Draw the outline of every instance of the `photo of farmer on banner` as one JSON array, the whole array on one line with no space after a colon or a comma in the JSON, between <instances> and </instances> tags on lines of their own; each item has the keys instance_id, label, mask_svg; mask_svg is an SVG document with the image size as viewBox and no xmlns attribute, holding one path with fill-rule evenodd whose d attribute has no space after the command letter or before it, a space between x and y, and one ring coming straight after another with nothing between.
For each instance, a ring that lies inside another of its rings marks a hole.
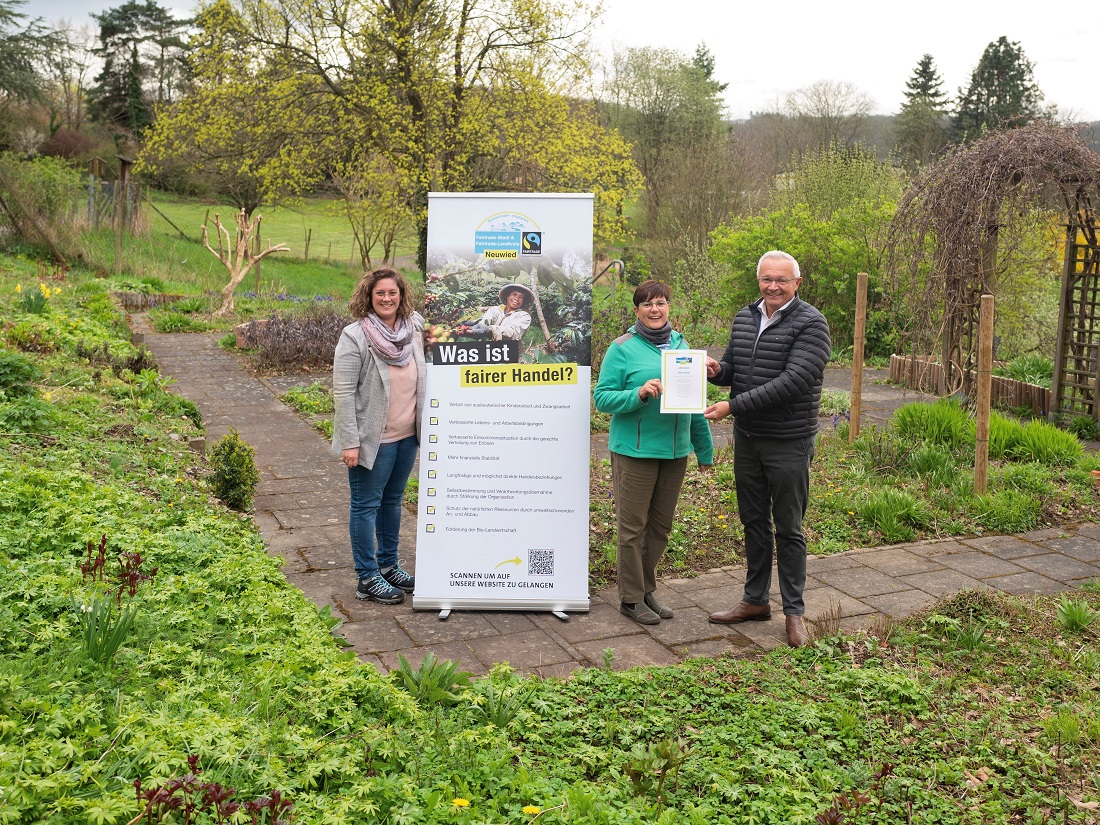
<instances>
[{"instance_id":1,"label":"photo of farmer on banner","mask_svg":"<svg viewBox=\"0 0 1100 825\"><path fill-rule=\"evenodd\" d=\"M425 300L426 333L429 353L432 345L468 341L494 341L515 342L518 347L518 361L525 363L573 363L589 365L591 356L591 286L590 263L579 268L571 261L569 269L540 263L517 269L516 262L490 262L482 258L473 262L450 259L438 269L429 268Z\"/></svg>"}]
</instances>

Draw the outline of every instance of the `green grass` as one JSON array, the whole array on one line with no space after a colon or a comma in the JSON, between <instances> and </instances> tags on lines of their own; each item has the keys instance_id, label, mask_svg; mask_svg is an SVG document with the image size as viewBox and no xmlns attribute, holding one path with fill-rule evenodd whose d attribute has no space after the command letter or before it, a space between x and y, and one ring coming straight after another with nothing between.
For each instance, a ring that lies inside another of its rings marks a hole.
<instances>
[{"instance_id":1,"label":"green grass","mask_svg":"<svg viewBox=\"0 0 1100 825\"><path fill-rule=\"evenodd\" d=\"M284 243L291 248L286 257L305 260L307 234L309 238L309 260L359 267L358 253L353 257L354 239L350 225L342 213L340 200L311 197L276 206L263 205L255 212L262 215L261 230L261 245ZM223 224L232 230L236 208L227 203L217 204L179 197L160 192L152 192L152 204L196 243L201 237L201 226L208 217L213 247L213 217L218 213ZM179 233L160 215L151 210L149 217L151 229L155 236L168 235L179 237ZM398 257L416 255L414 238L397 250Z\"/></svg>"}]
</instances>

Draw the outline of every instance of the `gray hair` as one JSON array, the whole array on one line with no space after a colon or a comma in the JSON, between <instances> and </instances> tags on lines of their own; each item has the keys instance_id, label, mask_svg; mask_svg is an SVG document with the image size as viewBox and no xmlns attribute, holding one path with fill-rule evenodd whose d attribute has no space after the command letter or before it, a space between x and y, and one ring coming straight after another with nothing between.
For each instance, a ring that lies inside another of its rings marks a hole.
<instances>
[{"instance_id":1,"label":"gray hair","mask_svg":"<svg viewBox=\"0 0 1100 825\"><path fill-rule=\"evenodd\" d=\"M777 250L770 250L762 255L758 262L757 269L757 275L759 278L760 270L765 260L771 258L775 258L788 261L793 265L794 278L801 278L800 269L799 265L796 259L788 253Z\"/></svg>"}]
</instances>

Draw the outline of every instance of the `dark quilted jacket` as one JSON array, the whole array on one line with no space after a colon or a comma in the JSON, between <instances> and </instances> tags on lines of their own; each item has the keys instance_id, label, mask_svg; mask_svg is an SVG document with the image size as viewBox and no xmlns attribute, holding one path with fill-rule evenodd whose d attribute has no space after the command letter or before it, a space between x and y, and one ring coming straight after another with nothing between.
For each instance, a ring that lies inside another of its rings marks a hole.
<instances>
[{"instance_id":1,"label":"dark quilted jacket","mask_svg":"<svg viewBox=\"0 0 1100 825\"><path fill-rule=\"evenodd\" d=\"M731 387L730 403L736 426L745 432L760 436L788 439L807 437L816 434L824 370L831 354L831 343L827 321L817 309L796 296L782 313L782 317L768 326L756 342L756 334L763 313L760 300L740 310L734 319L729 343L721 360L721 372L711 379L712 383Z\"/></svg>"}]
</instances>

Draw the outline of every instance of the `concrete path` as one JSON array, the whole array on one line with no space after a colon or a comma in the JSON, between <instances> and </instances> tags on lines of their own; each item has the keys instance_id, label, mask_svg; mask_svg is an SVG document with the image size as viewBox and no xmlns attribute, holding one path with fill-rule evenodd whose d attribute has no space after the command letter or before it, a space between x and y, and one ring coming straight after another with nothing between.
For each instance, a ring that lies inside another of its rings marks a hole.
<instances>
[{"instance_id":1,"label":"concrete path","mask_svg":"<svg viewBox=\"0 0 1100 825\"><path fill-rule=\"evenodd\" d=\"M652 664L674 664L690 657L753 654L785 643L782 615L767 621L727 627L709 624L707 614L739 601L744 567L736 565L709 571L693 579L662 579L657 593L676 613L675 618L647 629L620 615L614 588L591 593L591 611L562 621L549 614L511 611L457 612L441 622L435 612L414 612L409 604L388 607L356 600L348 536L348 492L345 470L322 437L276 397L291 384L308 384L317 377L254 379L207 334L152 334L141 316L134 316L135 329L156 357L161 373L176 378L175 390L198 404L210 439L220 438L233 425L254 449L261 476L253 515L273 554L283 558L285 576L319 607L327 605L345 621L339 629L362 659L387 672L404 656L415 668L429 651L441 659L459 660L463 669L481 675L496 662L509 661L518 671L562 677L579 668L609 663L619 669ZM1014 535L937 541L855 551L809 560L806 600L810 620L837 621L846 629L869 626L887 616L901 618L956 590L990 588L1010 593L1052 593L1075 588L1100 574L1100 525L1088 524ZM863 419L867 424L884 421L897 404L920 396L876 383L877 373L865 374ZM415 562L415 517L408 515L402 529L402 555L411 570ZM841 390L851 388L847 370L830 370L825 384Z\"/></svg>"}]
</instances>

